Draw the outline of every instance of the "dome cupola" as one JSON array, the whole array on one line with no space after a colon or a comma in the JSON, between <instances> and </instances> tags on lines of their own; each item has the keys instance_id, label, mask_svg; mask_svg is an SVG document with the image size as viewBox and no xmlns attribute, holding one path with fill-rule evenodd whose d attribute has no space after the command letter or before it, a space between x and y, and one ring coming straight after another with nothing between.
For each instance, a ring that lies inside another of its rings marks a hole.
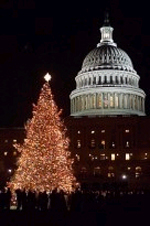
<instances>
[{"instance_id":1,"label":"dome cupola","mask_svg":"<svg viewBox=\"0 0 150 226\"><path fill-rule=\"evenodd\" d=\"M145 115L145 95L144 91L139 88L139 80L140 78L136 71L134 70L132 62L130 58L126 52L116 46L118 45L113 41L113 29L110 25L108 17L108 13L104 21L104 25L100 28L101 36L100 41L94 49L88 53L83 62L81 69L78 73L75 79L76 81L76 89L72 91L70 95L71 103L71 115L73 116L110 115Z\"/></svg>"}]
</instances>

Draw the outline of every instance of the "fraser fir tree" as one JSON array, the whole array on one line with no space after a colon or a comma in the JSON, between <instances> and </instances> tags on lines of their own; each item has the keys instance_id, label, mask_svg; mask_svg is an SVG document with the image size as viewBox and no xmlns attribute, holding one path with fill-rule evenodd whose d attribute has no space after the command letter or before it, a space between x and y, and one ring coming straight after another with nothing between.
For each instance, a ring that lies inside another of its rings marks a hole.
<instances>
[{"instance_id":1,"label":"fraser fir tree","mask_svg":"<svg viewBox=\"0 0 150 226\"><path fill-rule=\"evenodd\" d=\"M61 113L55 103L48 80L43 86L40 93L37 105L33 105L33 115L32 119L28 121L25 127L26 133L26 137L23 144L14 144L15 148L21 153L21 155L18 161L18 168L11 179L10 186L12 190L21 189L32 189L38 191L51 191L56 188L64 190L66 192L71 192L77 185L75 177L74 178L72 167L73 161L70 157L70 153L68 150L69 144L69 140L66 136L66 129L63 122L60 117Z\"/></svg>"}]
</instances>

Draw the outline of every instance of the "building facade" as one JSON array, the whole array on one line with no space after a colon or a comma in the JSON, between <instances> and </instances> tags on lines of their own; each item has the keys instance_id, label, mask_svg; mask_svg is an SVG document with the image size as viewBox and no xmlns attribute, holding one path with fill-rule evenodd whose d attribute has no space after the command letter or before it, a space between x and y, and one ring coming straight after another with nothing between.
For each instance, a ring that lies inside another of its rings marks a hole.
<instances>
[{"instance_id":1,"label":"building facade","mask_svg":"<svg viewBox=\"0 0 150 226\"><path fill-rule=\"evenodd\" d=\"M16 142L23 143L25 136L25 132L24 128L19 128L19 127L17 128L0 128L0 189L4 187L6 183L6 182L10 180L10 178L14 172L14 171L17 167L17 163L16 165L17 160L20 155L20 153L14 148L13 144L18 143Z\"/></svg>"},{"instance_id":2,"label":"building facade","mask_svg":"<svg viewBox=\"0 0 150 226\"><path fill-rule=\"evenodd\" d=\"M92 116L74 117L72 116L65 119L68 130L68 135L71 141L70 150L74 159L74 167L76 175L82 185L90 188L97 187L102 187L105 183L110 185L113 183L126 185L130 188L148 188L150 185L150 130L146 130L147 126L150 125L150 118L145 116L144 117L138 116ZM145 135L145 130L147 131Z\"/></svg>"},{"instance_id":3,"label":"building facade","mask_svg":"<svg viewBox=\"0 0 150 226\"><path fill-rule=\"evenodd\" d=\"M145 92L139 88L139 81L140 77L135 70L131 60L127 53L120 49L113 40L113 29L110 25L107 17L104 22L104 25L100 28L101 36L100 42L97 45L84 59L81 69L75 78L77 88L70 93L71 113L69 117L64 120L68 129L68 135L71 141L70 149L72 156L75 160L74 167L76 175L82 186L87 187L94 187L99 188L105 185L112 186L112 184L125 185L131 188L147 188L150 184L150 132L149 128L150 122L150 118L145 115Z\"/></svg>"},{"instance_id":4,"label":"building facade","mask_svg":"<svg viewBox=\"0 0 150 226\"><path fill-rule=\"evenodd\" d=\"M145 92L139 88L139 81L140 77L135 70L131 60L127 53L120 49L113 40L113 28L110 26L108 18L106 18L103 25L100 30L101 34L100 42L97 45L84 59L81 69L75 78L76 84L76 89L71 92L70 99L71 112L69 117L65 118L65 122L67 129L67 134L70 139L70 147L71 155L74 160L73 168L78 181L81 183L82 188L88 188L93 189L118 187L123 186L133 189L140 188L150 188L150 117L145 116ZM0 174L1 182L0 187L8 180L13 173L16 167L16 161L19 156L19 154L13 146L15 142L23 143L25 135L23 128L13 128L11 129L0 129L0 146L1 150L0 155Z\"/></svg>"}]
</instances>

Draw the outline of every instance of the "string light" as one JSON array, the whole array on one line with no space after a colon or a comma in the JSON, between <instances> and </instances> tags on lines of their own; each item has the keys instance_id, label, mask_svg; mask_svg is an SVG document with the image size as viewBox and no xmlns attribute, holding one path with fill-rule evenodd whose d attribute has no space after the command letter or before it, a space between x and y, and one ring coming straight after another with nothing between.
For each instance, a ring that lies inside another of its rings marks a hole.
<instances>
[{"instance_id":1,"label":"string light","mask_svg":"<svg viewBox=\"0 0 150 226\"><path fill-rule=\"evenodd\" d=\"M13 191L17 189L29 189L37 191L51 191L56 188L63 191L68 192L72 192L76 188L77 184L76 179L73 174L72 163L73 165L73 159L70 158L70 152L68 151L69 143L69 139L65 135L66 129L60 117L61 110L60 112L57 106L54 101L50 86L47 81L43 86L40 93L37 105L33 105L33 116L31 120L28 120L25 126L26 133L26 137L23 144L14 143L14 146L21 154L17 164L18 168L15 172L8 185L11 189Z\"/></svg>"}]
</instances>

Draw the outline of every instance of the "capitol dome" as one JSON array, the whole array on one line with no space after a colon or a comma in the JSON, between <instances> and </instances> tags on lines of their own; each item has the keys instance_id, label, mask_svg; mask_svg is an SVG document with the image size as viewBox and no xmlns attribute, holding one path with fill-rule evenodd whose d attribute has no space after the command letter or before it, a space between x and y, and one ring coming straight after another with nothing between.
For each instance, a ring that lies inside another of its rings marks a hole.
<instances>
[{"instance_id":1,"label":"capitol dome","mask_svg":"<svg viewBox=\"0 0 150 226\"><path fill-rule=\"evenodd\" d=\"M131 72L135 72L133 68L133 66L131 60L127 54L121 49L116 46L112 45L99 45L101 46L97 46L97 48L93 49L85 58L83 62L81 71L82 73L85 72L100 69L114 69L130 71Z\"/></svg>"},{"instance_id":2,"label":"capitol dome","mask_svg":"<svg viewBox=\"0 0 150 226\"><path fill-rule=\"evenodd\" d=\"M121 49L117 47L117 44L113 40L112 34L114 29L109 25L109 21L105 19L104 25L100 28L101 36L100 41L94 49L88 53L83 62L81 69L78 73L75 79L76 83L76 89L72 91L70 95L71 105L71 116L87 116L98 115L98 116L105 115L103 116L112 115L145 115L145 92L139 88L139 80L140 78L136 71L135 71L131 60L127 53Z\"/></svg>"}]
</instances>

